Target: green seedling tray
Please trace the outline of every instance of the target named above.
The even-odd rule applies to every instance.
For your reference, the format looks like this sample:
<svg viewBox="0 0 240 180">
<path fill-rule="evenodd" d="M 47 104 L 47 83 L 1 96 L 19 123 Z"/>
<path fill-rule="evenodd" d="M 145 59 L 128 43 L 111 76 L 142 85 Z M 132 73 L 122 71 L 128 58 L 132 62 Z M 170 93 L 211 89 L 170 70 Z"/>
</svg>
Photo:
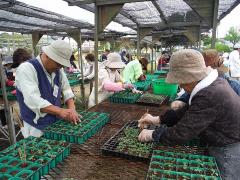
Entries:
<svg viewBox="0 0 240 180">
<path fill-rule="evenodd" d="M 159 75 L 155 74 L 150 74 L 146 75 L 146 81 L 151 81 L 155 79 L 158 79 Z"/>
<path fill-rule="evenodd" d="M 7 176 L 10 176 L 9 179 L 23 179 L 38 180 L 44 175 L 49 173 L 50 168 L 54 168 L 59 163 L 65 159 L 70 153 L 70 145 L 63 141 L 58 141 L 50 140 L 42 138 L 29 137 L 20 141 L 4 150 L 0 152 L 0 169 L 5 167 Z M 23 149 L 24 142 L 26 149 L 26 161 L 21 160 L 19 156 L 18 150 L 19 148 Z M 26 173 L 26 177 L 22 178 L 22 174 Z M 54 156 L 51 155 L 54 154 Z"/>
<path fill-rule="evenodd" d="M 151 81 L 138 81 L 140 82 L 135 82 L 133 85 L 135 86 L 137 90 L 143 91 L 147 91 L 150 87 L 151 85 Z"/>
<path fill-rule="evenodd" d="M 73 79 L 69 80 L 69 82 L 70 86 L 74 86 L 75 85 L 80 84 L 80 80 L 78 79 Z"/>
<path fill-rule="evenodd" d="M 179 153 L 168 152 L 159 150 L 154 150 L 152 156 L 148 172 L 147 179 L 191 179 L 212 179 L 221 180 L 220 172 L 219 171 L 214 157 L 198 155 Z"/>
<path fill-rule="evenodd" d="M 11 86 L 6 86 L 6 90 L 7 92 L 11 92 L 11 91 L 15 90 L 15 87 Z M 1 87 L 0 89 L 0 94 L 2 94 L 2 90 L 3 91 Z"/>
<path fill-rule="evenodd" d="M 114 93 L 113 95 L 109 97 L 109 101 L 115 103 L 131 104 L 135 103 L 139 98 L 140 98 L 141 94 L 135 94 L 129 91 L 130 90 L 124 90 L 126 91 L 122 91 Z"/>
<path fill-rule="evenodd" d="M 154 75 L 164 75 L 168 73 L 167 71 L 163 70 L 159 70 L 158 72 L 158 70 L 154 72 Z"/>
<path fill-rule="evenodd" d="M 81 121 L 82 122 L 76 125 L 70 123 L 62 120 L 60 120 L 48 127 L 44 130 L 44 137 L 48 139 L 60 140 L 64 140 L 69 142 L 74 143 L 82 144 L 102 128 L 109 120 L 109 114 L 105 113 L 93 112 L 82 111 L 84 112 L 80 112 L 81 116 L 82 116 Z"/>
</svg>

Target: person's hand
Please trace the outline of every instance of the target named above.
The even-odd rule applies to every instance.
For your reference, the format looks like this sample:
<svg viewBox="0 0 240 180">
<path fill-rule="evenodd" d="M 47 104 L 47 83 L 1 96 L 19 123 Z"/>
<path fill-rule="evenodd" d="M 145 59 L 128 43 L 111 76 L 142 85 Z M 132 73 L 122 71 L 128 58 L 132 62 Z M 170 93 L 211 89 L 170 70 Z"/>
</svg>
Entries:
<svg viewBox="0 0 240 180">
<path fill-rule="evenodd" d="M 145 81 L 146 79 L 146 75 L 143 74 L 142 73 L 138 79 L 140 81 Z"/>
<path fill-rule="evenodd" d="M 77 124 L 82 121 L 80 119 L 81 117 L 81 115 L 77 113 L 74 109 L 61 109 L 61 111 L 59 113 L 59 117 L 72 123 L 76 125 Z"/>
<path fill-rule="evenodd" d="M 132 93 L 137 94 L 143 94 L 143 92 L 138 90 L 135 88 L 133 88 L 132 91 Z"/>
<path fill-rule="evenodd" d="M 150 114 L 146 113 L 140 118 L 142 119 L 138 120 L 138 126 L 141 130 L 142 129 L 146 128 L 147 125 L 160 125 L 160 120 L 159 116 L 153 116 Z"/>
<path fill-rule="evenodd" d="M 130 83 L 125 83 L 124 85 L 123 83 L 123 88 L 126 89 L 134 89 L 134 85 Z"/>
<path fill-rule="evenodd" d="M 187 105 L 186 103 L 182 101 L 176 100 L 175 102 L 174 100 L 171 104 L 171 109 L 175 110 L 180 109 Z"/>
<path fill-rule="evenodd" d="M 153 140 L 152 135 L 154 130 L 151 130 L 143 129 L 139 135 L 138 138 L 139 141 L 144 142 L 149 142 Z"/>
<path fill-rule="evenodd" d="M 6 84 L 8 86 L 14 86 L 15 82 L 11 80 L 7 79 Z"/>
</svg>

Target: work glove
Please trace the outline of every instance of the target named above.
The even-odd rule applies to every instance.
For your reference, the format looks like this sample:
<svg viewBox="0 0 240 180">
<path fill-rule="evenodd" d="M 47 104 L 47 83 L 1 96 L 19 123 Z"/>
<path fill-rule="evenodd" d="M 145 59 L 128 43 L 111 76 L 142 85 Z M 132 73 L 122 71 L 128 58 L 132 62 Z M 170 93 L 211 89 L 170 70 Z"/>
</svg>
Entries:
<svg viewBox="0 0 240 180">
<path fill-rule="evenodd" d="M 12 92 L 11 90 L 11 94 L 16 95 L 16 90 L 13 90 Z"/>
<path fill-rule="evenodd" d="M 8 86 L 14 86 L 15 82 L 11 80 L 7 79 L 6 84 Z"/>
<path fill-rule="evenodd" d="M 133 84 L 129 83 L 124 83 L 123 86 L 124 89 L 134 89 L 134 88 Z"/>
<path fill-rule="evenodd" d="M 174 100 L 171 104 L 171 109 L 175 110 L 180 109 L 187 105 L 186 103 L 182 101 L 176 100 L 175 102 Z"/>
<path fill-rule="evenodd" d="M 138 140 L 141 142 L 149 142 L 153 140 L 152 135 L 154 130 L 151 130 L 143 129 L 140 134 L 139 133 Z"/>
<path fill-rule="evenodd" d="M 160 117 L 158 116 L 153 116 L 150 114 L 146 113 L 140 118 L 142 119 L 138 120 L 138 127 L 141 129 L 143 129 L 147 127 L 147 125 L 160 125 Z"/>
<path fill-rule="evenodd" d="M 133 88 L 132 91 L 132 93 L 137 94 L 143 94 L 143 92 L 138 90 L 135 88 Z"/>
</svg>

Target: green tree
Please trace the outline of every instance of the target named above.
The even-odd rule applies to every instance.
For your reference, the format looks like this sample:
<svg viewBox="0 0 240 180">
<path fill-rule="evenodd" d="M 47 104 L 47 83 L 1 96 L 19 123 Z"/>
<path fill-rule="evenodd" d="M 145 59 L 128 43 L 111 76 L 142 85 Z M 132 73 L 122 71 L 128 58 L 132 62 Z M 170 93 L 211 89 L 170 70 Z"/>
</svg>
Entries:
<svg viewBox="0 0 240 180">
<path fill-rule="evenodd" d="M 230 52 L 231 51 L 230 47 L 226 45 L 219 42 L 217 44 L 216 42 L 215 49 L 219 52 Z"/>
<path fill-rule="evenodd" d="M 202 39 L 204 47 L 205 46 L 210 46 L 211 44 L 211 37 L 208 35 L 202 35 L 201 39 Z"/>
<path fill-rule="evenodd" d="M 230 27 L 229 31 L 228 32 L 224 38 L 226 40 L 232 43 L 233 44 L 233 48 L 234 47 L 236 43 L 240 42 L 240 35 L 239 31 L 235 28 L 234 27 Z"/>
</svg>

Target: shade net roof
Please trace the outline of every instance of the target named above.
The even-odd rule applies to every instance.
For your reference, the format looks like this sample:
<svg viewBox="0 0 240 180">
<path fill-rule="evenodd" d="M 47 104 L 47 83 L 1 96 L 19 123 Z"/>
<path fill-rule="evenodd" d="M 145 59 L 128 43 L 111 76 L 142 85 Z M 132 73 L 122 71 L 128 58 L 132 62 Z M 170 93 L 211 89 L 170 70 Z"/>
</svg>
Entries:
<svg viewBox="0 0 240 180">
<path fill-rule="evenodd" d="M 24 33 L 31 33 L 36 31 L 41 32 L 48 34 L 55 33 L 64 34 L 64 32 L 70 32 L 75 30 L 84 29 L 92 29 L 93 25 L 87 22 L 82 21 L 74 19 L 49 11 L 22 3 L 17 1 L 5 0 L 0 0 L 0 31 L 4 31 Z"/>
<path fill-rule="evenodd" d="M 138 24 L 140 28 L 141 27 L 151 27 L 157 30 L 161 29 L 162 27 L 197 26 L 201 25 L 202 29 L 208 29 L 212 28 L 213 18 L 214 0 L 160 0 L 144 1 L 138 0 L 142 2 L 125 3 L 117 15 L 114 20 L 115 21 L 123 25 L 131 28 L 135 30 Z M 218 16 L 218 20 L 220 20 L 228 14 L 233 8 L 237 6 L 240 2 L 239 0 L 219 0 Z M 94 5 L 93 3 L 87 4 L 83 4 L 81 0 L 64 0 L 71 5 L 75 5 L 88 10 L 95 13 Z M 109 0 L 96 0 L 102 4 L 118 4 L 114 2 Z"/>
</svg>

